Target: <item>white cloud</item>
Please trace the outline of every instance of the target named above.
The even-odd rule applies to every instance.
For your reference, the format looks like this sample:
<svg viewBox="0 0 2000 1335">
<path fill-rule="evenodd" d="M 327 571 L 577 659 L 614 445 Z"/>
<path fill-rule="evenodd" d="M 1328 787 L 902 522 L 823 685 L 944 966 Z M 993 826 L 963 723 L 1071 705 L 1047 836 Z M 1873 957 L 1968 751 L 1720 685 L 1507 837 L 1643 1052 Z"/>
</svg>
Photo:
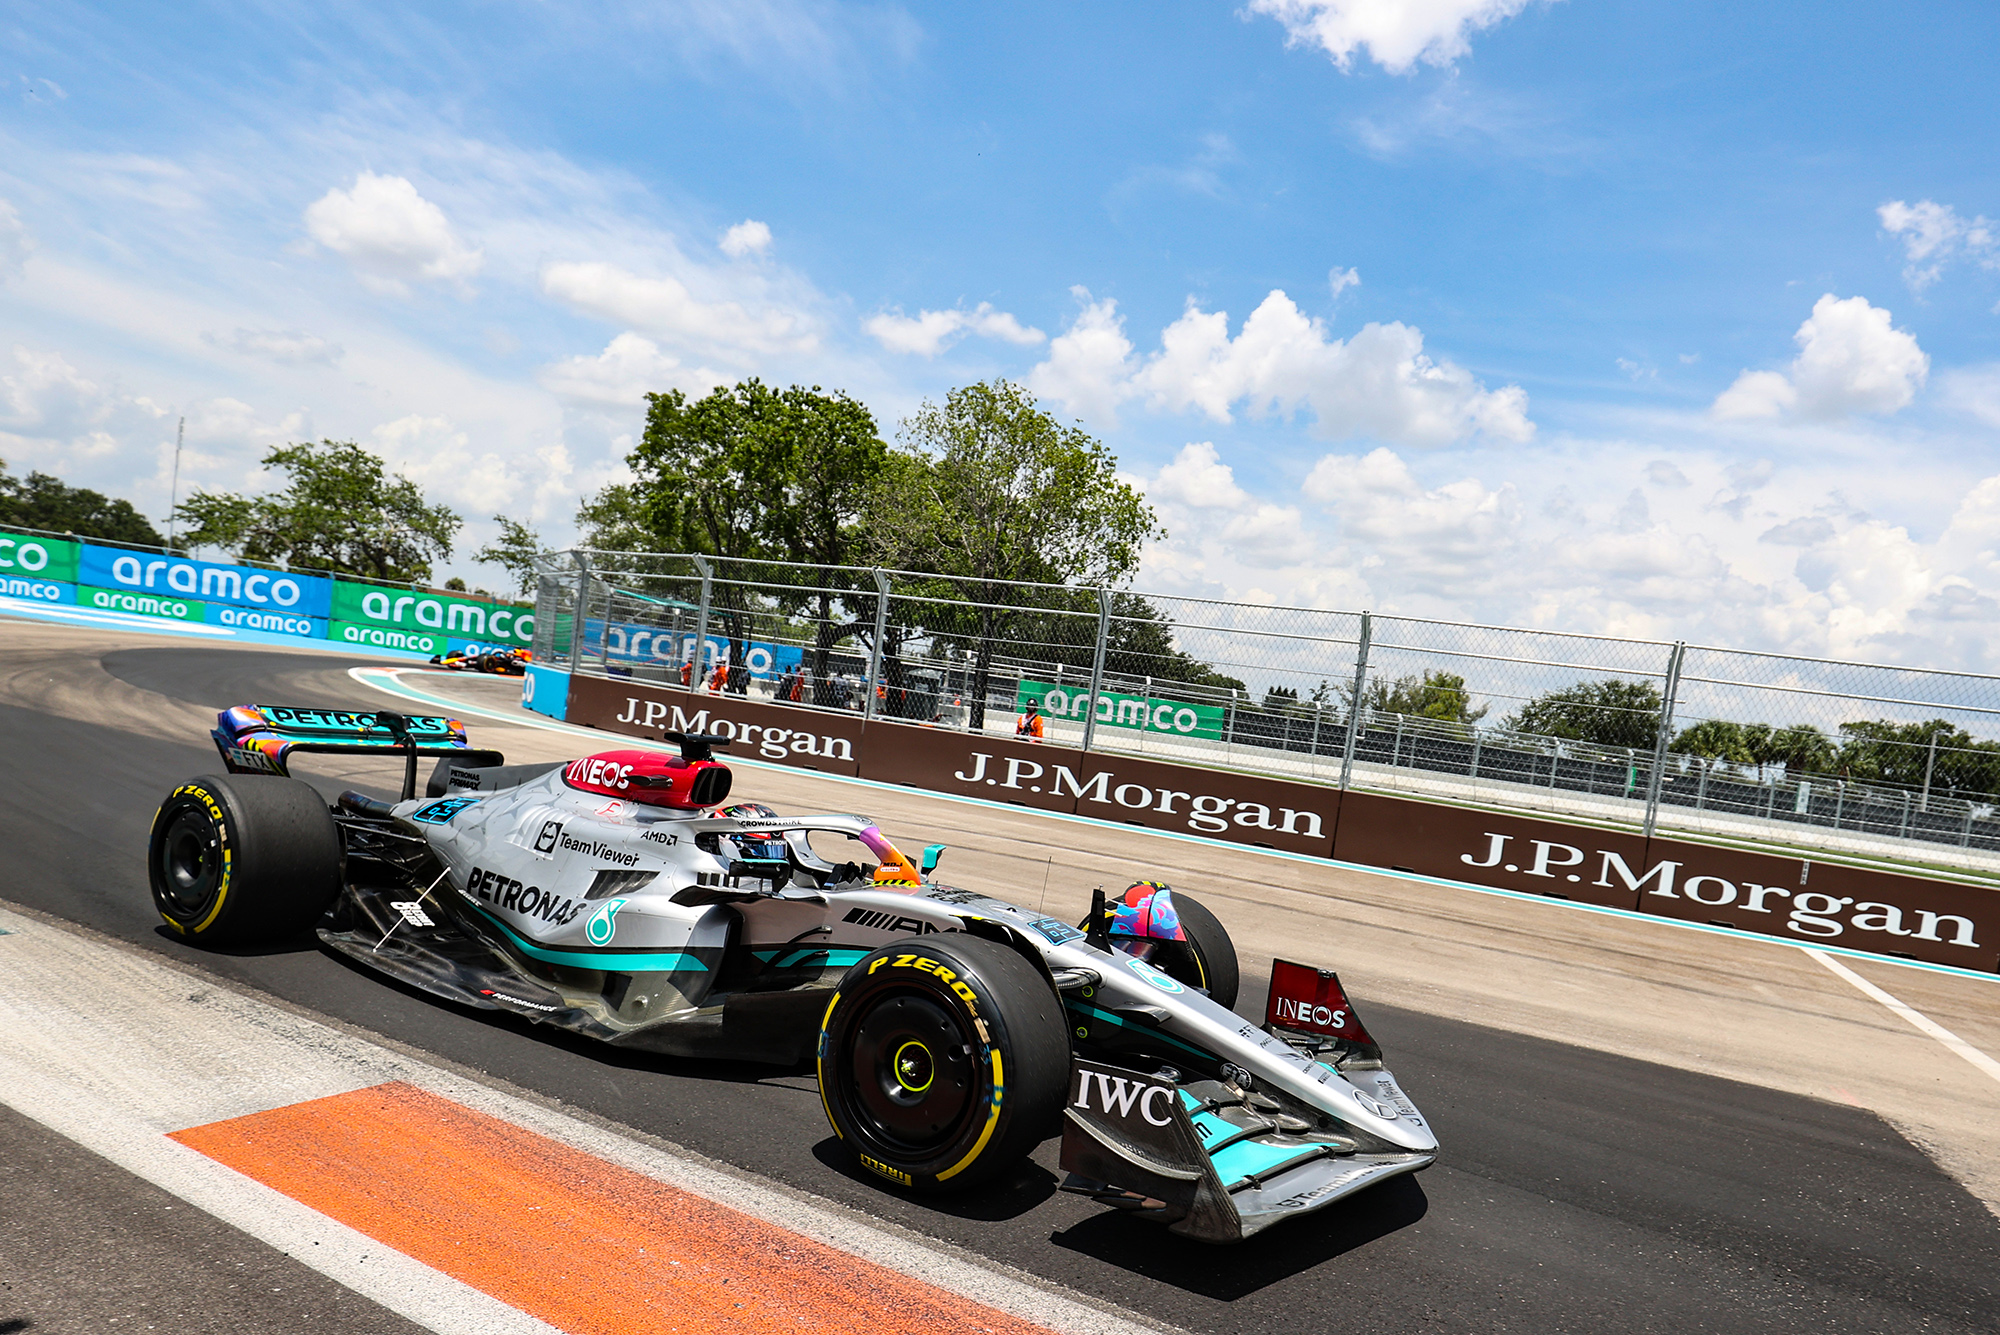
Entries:
<svg viewBox="0 0 2000 1335">
<path fill-rule="evenodd" d="M 1279 505 L 1253 497 L 1237 484 L 1231 467 L 1223 463 L 1213 442 L 1191 442 L 1149 479 L 1138 479 L 1149 500 L 1168 514 L 1170 532 L 1191 529 L 1195 538 L 1206 537 L 1227 549 L 1237 561 L 1261 569 L 1283 568 L 1309 561 L 1315 548 L 1297 507 Z"/>
<path fill-rule="evenodd" d="M 59 353 L 15 345 L 11 369 L 0 377 L 0 457 L 47 467 L 67 477 L 76 463 L 107 460 L 121 449 L 125 440 L 156 426 L 165 411 L 149 399 L 127 395 L 101 385 L 85 375 Z"/>
<path fill-rule="evenodd" d="M 916 318 L 904 315 L 899 307 L 876 315 L 864 322 L 863 329 L 889 351 L 932 357 L 969 332 L 1025 346 L 1040 344 L 1046 337 L 1040 329 L 1024 326 L 1010 313 L 996 310 L 984 301 L 973 309 L 922 310 Z"/>
<path fill-rule="evenodd" d="M 446 417 L 412 414 L 375 427 L 371 434 L 376 448 L 392 472 L 403 475 L 423 488 L 429 500 L 442 500 L 479 515 L 506 509 L 526 488 L 521 474 L 533 467 L 534 459 L 508 458 L 491 451 L 474 451 L 468 434 Z"/>
<path fill-rule="evenodd" d="M 1051 340 L 1049 358 L 1032 369 L 1025 382 L 1035 394 L 1061 402 L 1072 414 L 1102 423 L 1114 423 L 1119 402 L 1130 395 L 1133 344 L 1125 337 L 1114 299 L 1093 300 L 1088 290 L 1079 286 L 1071 289 L 1084 308 L 1064 333 Z"/>
<path fill-rule="evenodd" d="M 629 332 L 618 335 L 596 356 L 575 356 L 542 368 L 537 378 L 547 390 L 571 402 L 634 410 L 644 405 L 646 393 L 679 389 L 699 397 L 729 380 L 704 367 L 687 367 L 645 337 Z"/>
<path fill-rule="evenodd" d="M 739 259 L 752 254 L 762 255 L 772 244 L 772 232 L 766 223 L 756 220 L 746 220 L 728 228 L 721 238 L 719 245 L 724 254 Z"/>
<path fill-rule="evenodd" d="M 1344 269 L 1337 266 L 1329 271 L 1329 285 L 1332 296 L 1336 299 L 1348 288 L 1360 285 L 1361 279 L 1357 269 L 1352 267 Z"/>
<path fill-rule="evenodd" d="M 1719 420 L 1773 419 L 1796 413 L 1799 418 L 1826 421 L 1854 414 L 1886 414 L 1908 406 L 1929 375 L 1929 359 L 1909 332 L 1893 328 L 1891 313 L 1858 296 L 1842 300 L 1826 293 L 1793 337 L 1801 350 L 1787 372 L 1745 371 L 1717 398 L 1710 411 Z"/>
<path fill-rule="evenodd" d="M 1882 204 L 1876 211 L 1884 229 L 1902 241 L 1908 262 L 1902 274 L 1913 291 L 1920 292 L 1938 279 L 1947 263 L 1960 256 L 1974 260 L 1988 269 L 2000 269 L 2000 230 L 1982 215 L 1966 220 L 1951 206 L 1923 200 L 1914 205 L 1898 200 Z"/>
<path fill-rule="evenodd" d="M 363 170 L 350 190 L 331 189 L 304 212 L 307 229 L 313 240 L 348 259 L 363 281 L 376 289 L 403 294 L 407 283 L 422 280 L 464 281 L 480 269 L 484 256 L 458 238 L 440 207 L 421 196 L 411 182 L 401 176 L 382 176 Z"/>
<path fill-rule="evenodd" d="M 1049 359 L 1030 372 L 1029 387 L 1086 417 L 1109 422 L 1120 402 L 1137 397 L 1166 412 L 1197 409 L 1216 422 L 1231 423 L 1236 404 L 1255 415 L 1312 408 L 1320 434 L 1333 437 L 1368 436 L 1419 446 L 1442 446 L 1482 435 L 1496 440 L 1526 441 L 1535 431 L 1526 414 L 1526 394 L 1515 386 L 1489 392 L 1462 368 L 1427 356 L 1420 331 L 1400 323 L 1369 323 L 1347 341 L 1332 337 L 1323 321 L 1305 316 L 1283 291 L 1273 290 L 1231 338 L 1226 312 L 1205 312 L 1191 299 L 1181 317 L 1162 331 L 1160 351 L 1136 362 L 1113 301 L 1094 301 L 1077 289 L 1086 306 L 1069 330 L 1052 342 Z"/>
<path fill-rule="evenodd" d="M 253 330 L 239 327 L 227 335 L 203 333 L 204 340 L 214 346 L 288 366 L 312 364 L 334 365 L 346 354 L 340 345 L 313 334 L 295 330 Z"/>
<path fill-rule="evenodd" d="M 541 272 L 541 288 L 544 294 L 578 310 L 679 345 L 700 348 L 711 354 L 743 360 L 752 355 L 782 350 L 810 351 L 817 346 L 817 335 L 802 312 L 772 307 L 752 311 L 736 300 L 706 301 L 698 299 L 684 282 L 672 276 L 643 277 L 608 261 L 548 263 Z"/>
<path fill-rule="evenodd" d="M 1342 71 L 1350 70 L 1353 54 L 1365 47 L 1370 58 L 1392 73 L 1406 73 L 1418 62 L 1444 66 L 1469 53 L 1468 34 L 1493 26 L 1521 12 L 1528 0 L 1250 0 L 1246 12 L 1276 18 L 1286 29 L 1288 45 L 1314 45 L 1324 49 Z"/>
<path fill-rule="evenodd" d="M 0 283 L 20 274 L 28 257 L 34 248 L 34 241 L 13 205 L 6 199 L 0 197 Z"/>
<path fill-rule="evenodd" d="M 1989 363 L 1981 365 L 1953 369 L 1940 376 L 1941 398 L 1950 408 L 1992 428 L 2000 429 L 2000 363 Z"/>
</svg>

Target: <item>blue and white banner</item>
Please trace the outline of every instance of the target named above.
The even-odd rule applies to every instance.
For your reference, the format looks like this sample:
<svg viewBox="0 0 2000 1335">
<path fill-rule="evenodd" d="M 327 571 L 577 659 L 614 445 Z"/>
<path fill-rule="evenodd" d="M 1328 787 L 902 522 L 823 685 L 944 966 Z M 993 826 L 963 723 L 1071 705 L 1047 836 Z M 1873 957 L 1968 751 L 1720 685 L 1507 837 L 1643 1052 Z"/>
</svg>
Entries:
<svg viewBox="0 0 2000 1335">
<path fill-rule="evenodd" d="M 0 596 L 51 605 L 75 605 L 77 601 L 77 587 L 71 583 L 26 577 L 10 573 L 0 573 Z"/>
<path fill-rule="evenodd" d="M 80 584 L 253 608 L 323 621 L 331 614 L 332 581 L 324 577 L 279 572 L 150 553 L 140 553 L 86 544 L 82 549 Z"/>
<path fill-rule="evenodd" d="M 585 622 L 584 649 L 586 658 L 603 654 L 609 661 L 623 664 L 646 663 L 678 666 L 689 659 L 694 633 L 632 623 L 612 623 L 607 629 L 602 619 L 591 619 Z M 803 652 L 801 646 L 752 641 L 745 645 L 744 665 L 752 675 L 760 678 L 787 673 L 802 664 Z M 704 673 L 729 660 L 729 640 L 712 635 L 707 638 L 703 664 Z"/>
</svg>

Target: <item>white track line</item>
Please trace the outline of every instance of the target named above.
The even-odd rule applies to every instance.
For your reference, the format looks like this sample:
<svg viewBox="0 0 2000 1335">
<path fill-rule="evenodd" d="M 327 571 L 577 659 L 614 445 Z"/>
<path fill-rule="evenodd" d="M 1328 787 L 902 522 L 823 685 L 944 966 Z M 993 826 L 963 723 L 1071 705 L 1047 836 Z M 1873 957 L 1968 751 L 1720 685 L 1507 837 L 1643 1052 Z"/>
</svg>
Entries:
<svg viewBox="0 0 2000 1335">
<path fill-rule="evenodd" d="M 1820 949 L 1807 948 L 1805 952 L 1862 992 L 1898 1015 L 1914 1027 L 1952 1051 L 1996 1081 L 2000 1083 L 2000 1063 L 1850 969 Z"/>
</svg>

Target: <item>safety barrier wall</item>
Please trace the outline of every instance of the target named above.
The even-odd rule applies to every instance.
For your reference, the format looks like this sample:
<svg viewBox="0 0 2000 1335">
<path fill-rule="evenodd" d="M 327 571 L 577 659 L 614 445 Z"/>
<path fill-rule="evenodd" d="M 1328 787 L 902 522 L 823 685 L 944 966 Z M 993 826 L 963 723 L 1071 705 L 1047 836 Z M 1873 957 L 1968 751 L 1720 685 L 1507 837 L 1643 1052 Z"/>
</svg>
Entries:
<svg viewBox="0 0 2000 1335">
<path fill-rule="evenodd" d="M 199 560 L 170 552 L 105 544 L 13 529 L 0 531 L 0 598 L 34 606 L 68 606 L 168 622 L 189 622 L 336 644 L 357 649 L 434 656 L 449 652 L 528 647 L 535 638 L 533 605 L 478 598 L 446 591 L 376 583 L 332 575 Z"/>
<path fill-rule="evenodd" d="M 1303 782 L 827 711 L 540 668 L 529 706 L 570 722 L 618 733 L 656 737 L 663 731 L 710 732 L 734 738 L 732 755 L 1053 811 L 1760 933 L 1795 942 L 1824 944 L 1984 971 L 2000 971 L 2000 891 L 1973 884 L 1886 872 L 1846 863 L 1791 857 Z"/>
</svg>

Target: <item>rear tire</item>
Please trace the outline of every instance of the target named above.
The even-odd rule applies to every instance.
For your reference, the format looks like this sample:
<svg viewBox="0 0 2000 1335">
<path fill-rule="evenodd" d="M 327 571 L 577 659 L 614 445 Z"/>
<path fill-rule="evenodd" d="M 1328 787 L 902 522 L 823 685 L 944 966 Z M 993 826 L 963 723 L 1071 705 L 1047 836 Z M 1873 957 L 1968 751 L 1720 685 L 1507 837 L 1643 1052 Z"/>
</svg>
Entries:
<svg viewBox="0 0 2000 1335">
<path fill-rule="evenodd" d="M 343 845 L 338 827 L 317 791 L 299 780 L 278 777 L 202 776 L 178 786 L 158 808 L 149 838 L 148 867 L 154 903 L 169 927 L 185 939 L 208 946 L 252 945 L 285 940 L 311 928 L 337 896 L 343 881 Z"/>
<path fill-rule="evenodd" d="M 934 1194 L 971 1188 L 1020 1162 L 1055 1126 L 1068 1086 L 1071 1049 L 1059 997 L 1034 965 L 1003 943 L 954 933 L 893 943 L 864 958 L 849 971 L 825 1013 L 820 1034 L 818 1072 L 823 1104 L 833 1128 L 862 1167 L 913 1191 Z"/>
</svg>

